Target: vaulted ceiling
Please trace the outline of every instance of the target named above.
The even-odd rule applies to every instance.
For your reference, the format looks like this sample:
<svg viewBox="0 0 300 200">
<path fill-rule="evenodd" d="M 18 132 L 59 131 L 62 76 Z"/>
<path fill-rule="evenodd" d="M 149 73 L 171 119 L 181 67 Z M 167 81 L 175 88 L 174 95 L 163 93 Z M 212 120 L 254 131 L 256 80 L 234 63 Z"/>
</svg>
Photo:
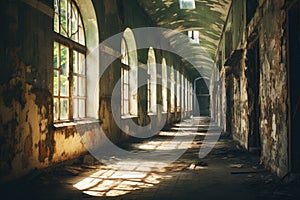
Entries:
<svg viewBox="0 0 300 200">
<path fill-rule="evenodd" d="M 201 58 L 198 63 L 196 67 L 201 68 L 209 65 L 206 61 L 210 59 L 214 60 L 222 32 L 228 13 L 231 4 L 231 0 L 195 0 L 196 8 L 194 9 L 180 9 L 179 4 L 179 0 L 138 0 L 139 4 L 156 24 L 157 26 L 179 31 L 182 33 L 187 34 L 187 30 L 195 30 L 199 31 L 199 40 L 200 42 L 198 46 L 192 46 L 194 52 L 200 51 L 200 48 L 208 53 L 204 56 L 196 53 L 190 56 L 200 56 Z M 186 47 L 182 46 L 182 51 L 186 51 Z"/>
</svg>

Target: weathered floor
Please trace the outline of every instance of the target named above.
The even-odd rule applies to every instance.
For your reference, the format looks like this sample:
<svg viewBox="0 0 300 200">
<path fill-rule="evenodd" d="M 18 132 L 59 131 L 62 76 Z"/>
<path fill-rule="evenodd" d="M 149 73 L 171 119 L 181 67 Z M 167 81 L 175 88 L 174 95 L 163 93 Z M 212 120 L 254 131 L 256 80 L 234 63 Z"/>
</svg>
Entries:
<svg viewBox="0 0 300 200">
<path fill-rule="evenodd" d="M 230 199 L 297 199 L 296 188 L 300 185 L 282 185 L 279 179 L 259 165 L 259 157 L 248 153 L 238 148 L 237 144 L 227 137 L 221 137 L 209 155 L 202 159 L 198 159 L 198 153 L 203 141 L 208 125 L 206 118 L 201 118 L 201 123 L 195 119 L 179 124 L 174 125 L 170 130 L 162 131 L 158 136 L 144 140 L 134 141 L 124 146 L 127 150 L 132 152 L 160 150 L 171 153 L 173 149 L 190 148 L 178 160 L 164 167 L 163 162 L 131 160 L 122 160 L 114 158 L 115 162 L 109 166 L 94 162 L 90 156 L 85 156 L 84 162 L 80 159 L 30 175 L 21 180 L 1 186 L 1 199 L 83 199 Z M 182 142 L 170 143 L 173 136 L 180 134 L 183 138 Z M 191 135 L 195 136 L 193 143 L 189 146 L 184 135 Z M 186 130 L 181 132 L 176 130 Z"/>
</svg>

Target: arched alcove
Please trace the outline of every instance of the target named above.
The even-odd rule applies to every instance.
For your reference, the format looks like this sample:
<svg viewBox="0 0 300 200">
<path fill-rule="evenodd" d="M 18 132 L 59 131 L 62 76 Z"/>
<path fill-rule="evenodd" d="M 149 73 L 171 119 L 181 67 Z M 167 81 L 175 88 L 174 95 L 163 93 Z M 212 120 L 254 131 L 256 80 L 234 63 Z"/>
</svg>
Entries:
<svg viewBox="0 0 300 200">
<path fill-rule="evenodd" d="M 123 34 L 123 37 L 121 41 L 121 52 L 122 56 L 121 61 L 123 64 L 121 75 L 122 82 L 121 85 L 121 103 L 122 115 L 132 115 L 137 116 L 137 104 L 138 106 L 137 99 L 138 89 L 137 85 L 138 77 L 138 59 L 137 55 L 135 38 L 133 33 L 131 29 L 130 28 L 126 28 Z M 126 96 L 128 93 L 128 101 L 126 100 Z M 128 88 L 126 89 L 126 85 L 128 85 Z M 127 109 L 123 110 L 127 107 L 128 107 L 128 111 Z"/>
<path fill-rule="evenodd" d="M 148 51 L 148 55 L 147 66 L 148 68 L 147 72 L 148 77 L 147 78 L 148 85 L 147 86 L 147 97 L 148 109 L 148 113 L 155 113 L 157 112 L 156 107 L 157 102 L 156 101 L 157 94 L 156 91 L 157 81 L 156 62 L 155 53 L 152 47 L 150 47 Z"/>
<path fill-rule="evenodd" d="M 168 87 L 167 85 L 168 81 L 167 66 L 165 58 L 162 59 L 162 65 L 161 63 L 162 69 L 162 100 L 163 112 L 167 112 L 167 93 Z"/>
</svg>

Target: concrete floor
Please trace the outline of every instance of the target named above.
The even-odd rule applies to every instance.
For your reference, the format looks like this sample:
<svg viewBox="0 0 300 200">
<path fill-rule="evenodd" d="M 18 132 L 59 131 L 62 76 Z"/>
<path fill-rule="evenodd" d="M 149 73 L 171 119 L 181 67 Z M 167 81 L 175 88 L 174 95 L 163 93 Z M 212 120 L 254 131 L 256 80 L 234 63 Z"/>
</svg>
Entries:
<svg viewBox="0 0 300 200">
<path fill-rule="evenodd" d="M 169 153 L 173 152 L 177 149 L 189 148 L 181 157 L 171 164 L 166 165 L 161 161 L 146 161 L 114 158 L 114 162 L 109 165 L 105 165 L 93 159 L 90 155 L 44 170 L 34 172 L 20 180 L 9 183 L 1 186 L 1 199 L 49 199 L 53 200 L 60 199 L 171 199 L 239 199 L 247 200 L 254 199 L 297 199 L 298 195 L 299 182 L 291 184 L 283 184 L 281 180 L 260 165 L 258 155 L 251 154 L 239 148 L 237 144 L 228 137 L 221 136 L 213 149 L 204 159 L 199 159 L 198 154 L 208 127 L 208 122 L 206 118 L 199 118 L 176 124 L 168 130 L 162 131 L 157 136 L 147 139 L 131 141 L 122 147 L 132 152 L 143 152 L 159 150 Z M 195 137 L 191 144 L 184 142 L 172 144 L 171 139 L 180 134 L 185 142 L 184 135 L 194 135 Z M 177 130 L 184 130 L 184 132 L 177 132 Z"/>
</svg>

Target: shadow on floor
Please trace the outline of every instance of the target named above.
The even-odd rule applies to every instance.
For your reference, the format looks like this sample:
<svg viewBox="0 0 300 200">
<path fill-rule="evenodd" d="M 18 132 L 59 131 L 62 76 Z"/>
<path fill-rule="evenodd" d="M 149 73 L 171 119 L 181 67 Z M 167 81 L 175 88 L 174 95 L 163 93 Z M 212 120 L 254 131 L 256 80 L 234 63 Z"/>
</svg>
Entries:
<svg viewBox="0 0 300 200">
<path fill-rule="evenodd" d="M 145 152 L 158 151 L 167 154 L 179 149 L 187 150 L 178 159 L 171 163 L 165 163 L 161 160 L 120 159 L 117 157 L 111 158 L 112 162 L 108 166 L 96 160 L 90 155 L 86 155 L 80 158 L 43 170 L 37 171 L 19 180 L 1 186 L 1 199 L 49 199 L 53 200 L 60 199 L 228 199 L 298 199 L 299 195 L 298 189 L 300 185 L 298 179 L 291 183 L 285 184 L 261 165 L 258 156 L 247 152 L 242 149 L 229 137 L 221 136 L 211 152 L 204 159 L 199 159 L 198 155 L 205 136 L 209 121 L 204 119 L 200 122 L 194 119 L 185 121 L 184 125 L 176 124 L 168 130 L 164 130 L 158 135 L 151 138 L 131 140 L 122 144 L 122 148 L 134 152 Z M 185 142 L 183 134 L 193 134 L 194 138 L 192 142 Z M 172 143 L 172 139 L 179 134 L 183 139 Z M 184 132 L 177 132 L 180 128 Z"/>
</svg>

